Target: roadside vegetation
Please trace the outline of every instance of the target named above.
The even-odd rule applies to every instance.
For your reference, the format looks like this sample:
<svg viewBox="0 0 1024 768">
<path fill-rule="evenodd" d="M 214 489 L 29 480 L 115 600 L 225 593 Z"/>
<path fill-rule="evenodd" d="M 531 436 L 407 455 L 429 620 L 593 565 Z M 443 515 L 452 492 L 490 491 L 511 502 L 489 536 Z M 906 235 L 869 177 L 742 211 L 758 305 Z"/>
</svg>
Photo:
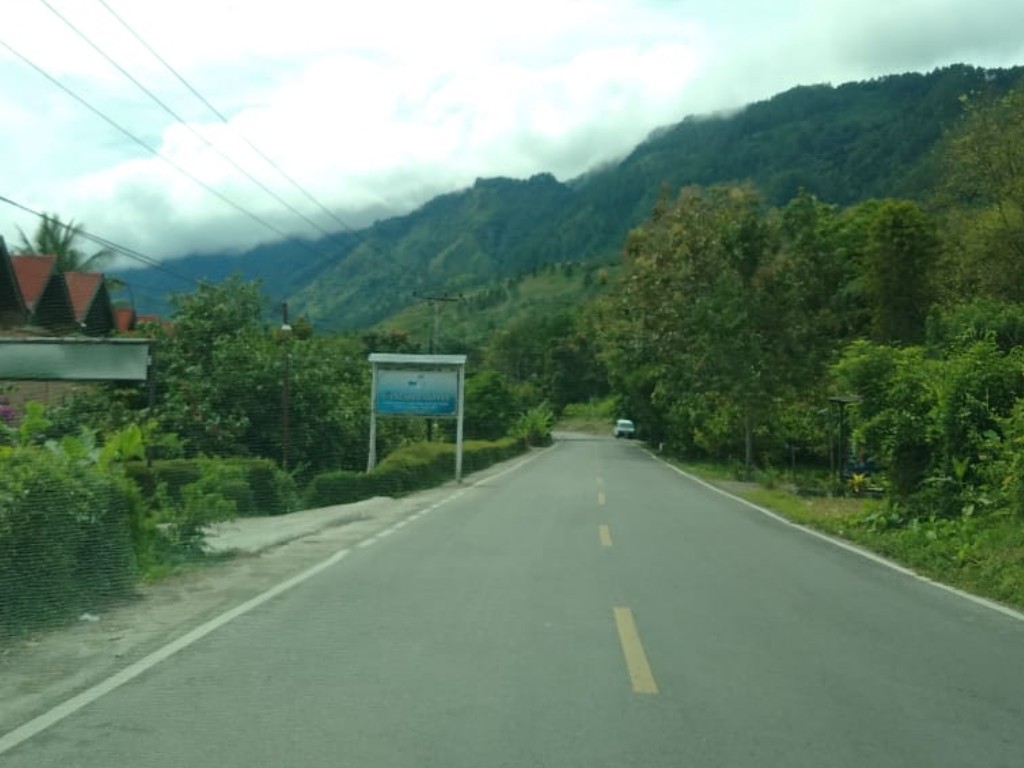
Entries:
<svg viewBox="0 0 1024 768">
<path fill-rule="evenodd" d="M 589 310 L 590 332 L 622 413 L 644 427 L 649 444 L 688 464 L 735 468 L 734 477 L 765 485 L 750 497 L 794 518 L 857 542 L 937 579 L 1020 606 L 1024 604 L 1024 272 L 1024 86 L 995 99 L 966 94 L 964 115 L 935 152 L 936 181 L 929 200 L 878 199 L 839 208 L 801 192 L 780 208 L 766 206 L 758 189 L 745 185 L 665 191 L 647 223 L 629 233 L 621 278 Z"/>
<path fill-rule="evenodd" d="M 152 328 L 158 362 L 154 386 L 97 384 L 50 405 L 32 402 L 17 410 L 3 400 L 0 418 L 0 637 L 12 637 L 30 629 L 61 623 L 131 595 L 139 581 L 151 581 L 208 562 L 204 544 L 208 526 L 240 516 L 285 515 L 296 510 L 351 502 L 374 496 L 398 496 L 448 481 L 454 474 L 454 424 L 442 421 L 429 428 L 424 419 L 381 419 L 378 425 L 378 466 L 366 473 L 370 380 L 366 354 L 404 343 L 400 333 L 381 336 L 316 335 L 310 325 L 298 320 L 287 337 L 265 320 L 266 303 L 258 284 L 232 279 L 176 298 L 170 328 Z M 543 399 L 527 400 L 497 372 L 485 369 L 468 378 L 463 469 L 470 473 L 549 441 L 554 414 Z"/>
<path fill-rule="evenodd" d="M 446 480 L 453 465 L 451 422 L 401 418 L 378 423 L 378 468 L 365 472 L 369 428 L 370 352 L 458 352 L 467 354 L 465 467 L 472 471 L 549 441 L 553 426 L 609 436 L 616 417 L 634 420 L 638 437 L 666 457 L 760 484 L 751 499 L 899 560 L 928 575 L 1018 605 L 1024 604 L 1024 134 L 1023 86 L 997 98 L 967 94 L 964 115 L 932 154 L 932 192 L 917 199 L 870 199 L 840 207 L 800 190 L 780 204 L 751 184 L 663 189 L 647 221 L 627 235 L 617 268 L 585 267 L 569 260 L 471 295 L 452 311 L 467 337 L 385 324 L 359 334 L 324 334 L 300 317 L 286 333 L 272 323 L 260 284 L 235 278 L 174 297 L 169 326 L 149 328 L 156 343 L 156 386 L 96 385 L 57 403 L 14 409 L 0 400 L 0 635 L 59 620 L 129 594 L 139 579 L 153 579 L 202 559 L 207 526 L 235 516 L 279 514 L 378 495 L 399 495 Z M 431 315 L 416 314 L 411 322 L 433 324 Z M 517 295 L 533 302 L 515 313 Z"/>
<path fill-rule="evenodd" d="M 776 486 L 773 482 L 737 481 L 734 469 L 724 465 L 683 463 L 681 468 L 757 505 L 770 510 L 794 522 L 848 541 L 880 554 L 929 578 L 1020 609 L 1024 609 L 1024 524 L 1006 511 L 977 514 L 972 510 L 952 518 L 935 515 L 904 520 L 897 515 L 886 501 L 851 493 L 843 495 L 806 495 L 788 481 Z"/>
</svg>

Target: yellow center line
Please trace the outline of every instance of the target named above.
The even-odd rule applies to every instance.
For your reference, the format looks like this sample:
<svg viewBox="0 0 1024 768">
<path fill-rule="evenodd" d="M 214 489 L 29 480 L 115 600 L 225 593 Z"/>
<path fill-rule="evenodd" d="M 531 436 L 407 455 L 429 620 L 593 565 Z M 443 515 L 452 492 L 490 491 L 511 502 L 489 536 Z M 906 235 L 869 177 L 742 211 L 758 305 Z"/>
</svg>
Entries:
<svg viewBox="0 0 1024 768">
<path fill-rule="evenodd" d="M 626 607 L 615 607 L 613 611 L 617 629 L 633 691 L 639 694 L 657 694 L 658 690 L 639 636 L 631 610 Z"/>
<path fill-rule="evenodd" d="M 597 479 L 597 499 L 598 505 L 604 505 L 606 501 L 606 497 L 604 489 L 603 480 L 600 476 Z"/>
<path fill-rule="evenodd" d="M 609 527 L 607 524 L 602 524 L 598 526 L 599 539 L 603 547 L 612 547 L 612 540 Z"/>
</svg>

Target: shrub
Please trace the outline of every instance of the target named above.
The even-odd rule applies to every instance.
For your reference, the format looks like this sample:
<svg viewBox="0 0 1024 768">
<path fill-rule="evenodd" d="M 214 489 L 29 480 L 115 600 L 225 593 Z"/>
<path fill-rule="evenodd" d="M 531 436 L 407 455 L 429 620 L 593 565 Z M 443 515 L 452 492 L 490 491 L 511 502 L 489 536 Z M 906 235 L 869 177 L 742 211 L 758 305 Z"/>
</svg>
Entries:
<svg viewBox="0 0 1024 768">
<path fill-rule="evenodd" d="M 454 478 L 455 446 L 451 444 L 422 442 L 409 445 L 389 455 L 370 473 L 361 473 L 338 470 L 317 475 L 309 484 L 304 497 L 306 504 L 311 507 L 350 503 L 378 495 L 401 496 L 414 491 L 442 484 Z M 524 450 L 523 441 L 510 437 L 495 441 L 466 441 L 463 445 L 463 473 L 470 473 L 515 456 Z"/>
<path fill-rule="evenodd" d="M 296 507 L 297 493 L 294 480 L 271 460 L 254 458 L 211 459 L 210 458 L 154 461 L 149 467 L 140 462 L 126 464 L 126 471 L 150 499 L 155 499 L 158 486 L 162 486 L 171 504 L 181 504 L 183 488 L 199 481 L 206 467 L 214 466 L 223 469 L 219 475 L 224 485 L 220 493 L 235 502 L 236 515 L 242 516 L 275 515 L 290 511 Z"/>
<path fill-rule="evenodd" d="M 237 513 L 237 502 L 225 495 L 224 491 L 236 488 L 239 477 L 238 468 L 209 461 L 202 466 L 200 479 L 182 488 L 180 505 L 177 509 L 177 519 L 174 524 L 174 531 L 180 546 L 188 552 L 201 552 L 205 541 L 205 528 L 212 524 L 232 519 Z"/>
<path fill-rule="evenodd" d="M 373 484 L 369 475 L 345 470 L 336 470 L 317 475 L 313 479 L 306 490 L 305 499 L 306 506 L 310 508 L 316 508 L 340 504 L 352 503 L 372 496 Z"/>
<path fill-rule="evenodd" d="M 551 444 L 551 430 L 554 423 L 554 415 L 547 403 L 543 403 L 526 411 L 521 417 L 513 429 L 513 435 L 521 439 L 529 446 L 542 446 Z"/>
<path fill-rule="evenodd" d="M 0 626 L 15 631 L 65 616 L 131 591 L 136 572 L 133 522 L 143 518 L 141 494 L 120 476 L 103 472 L 96 466 L 59 453 L 33 448 L 24 448 L 12 451 L 4 460 L 4 471 L 0 475 Z"/>
</svg>

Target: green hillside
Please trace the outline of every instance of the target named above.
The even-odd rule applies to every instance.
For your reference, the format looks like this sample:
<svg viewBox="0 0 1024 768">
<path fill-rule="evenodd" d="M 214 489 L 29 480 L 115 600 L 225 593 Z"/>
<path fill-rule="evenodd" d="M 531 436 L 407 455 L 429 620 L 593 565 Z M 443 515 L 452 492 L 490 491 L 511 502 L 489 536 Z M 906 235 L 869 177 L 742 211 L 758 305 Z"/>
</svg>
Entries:
<svg viewBox="0 0 1024 768">
<path fill-rule="evenodd" d="M 691 117 L 657 132 L 622 161 L 563 185 L 548 174 L 522 181 L 499 179 L 479 181 L 469 190 L 437 198 L 411 214 L 378 223 L 365 232 L 363 244 L 327 268 L 292 298 L 301 312 L 326 329 L 350 329 L 371 326 L 414 302 L 416 292 L 463 291 L 494 279 L 513 276 L 547 263 L 608 260 L 617 256 L 627 232 L 647 217 L 661 188 L 749 180 L 765 193 L 767 203 L 781 204 L 802 187 L 827 202 L 845 204 L 872 197 L 897 196 L 921 199 L 931 190 L 935 175 L 931 149 L 962 114 L 961 96 L 977 91 L 1004 93 L 1024 71 L 953 66 L 927 74 L 900 74 L 865 82 L 795 88 L 729 116 Z"/>
<path fill-rule="evenodd" d="M 437 334 L 435 352 L 471 352 L 483 346 L 496 330 L 506 327 L 525 316 L 546 317 L 562 313 L 606 291 L 620 270 L 617 264 L 570 263 L 548 264 L 518 276 L 495 281 L 485 286 L 451 296 L 456 301 L 434 302 L 421 299 L 378 324 L 379 330 L 402 330 L 423 351 L 430 349 L 436 321 Z"/>
<path fill-rule="evenodd" d="M 361 244 L 323 272 L 292 298 L 299 311 L 319 326 L 334 329 L 350 329 L 370 326 L 414 301 L 418 293 L 465 290 L 521 271 L 532 234 L 538 229 L 552 224 L 563 215 L 572 197 L 572 191 L 547 173 L 522 181 L 506 179 L 478 180 L 471 189 L 438 197 L 411 214 L 377 223 L 367 231 Z"/>
<path fill-rule="evenodd" d="M 822 201 L 846 205 L 871 198 L 896 197 L 924 200 L 935 187 L 934 148 L 961 116 L 963 95 L 977 93 L 1004 94 L 1024 71 L 1024 67 L 994 71 L 959 64 L 926 74 L 893 75 L 865 82 L 798 87 L 729 115 L 693 116 L 659 130 L 622 160 L 563 183 L 546 173 L 525 180 L 481 179 L 468 189 L 434 198 L 413 213 L 378 222 L 367 229 L 311 244 L 327 258 L 311 259 L 296 252 L 295 244 L 268 245 L 230 260 L 246 264 L 245 276 L 265 276 L 267 288 L 325 331 L 368 329 L 416 303 L 421 294 L 462 293 L 526 273 L 548 263 L 607 262 L 617 258 L 628 232 L 648 218 L 661 189 L 750 180 L 772 205 L 781 205 L 803 188 Z M 215 274 L 225 271 L 209 264 L 206 273 Z M 151 292 L 159 282 L 167 276 L 155 276 Z"/>
</svg>

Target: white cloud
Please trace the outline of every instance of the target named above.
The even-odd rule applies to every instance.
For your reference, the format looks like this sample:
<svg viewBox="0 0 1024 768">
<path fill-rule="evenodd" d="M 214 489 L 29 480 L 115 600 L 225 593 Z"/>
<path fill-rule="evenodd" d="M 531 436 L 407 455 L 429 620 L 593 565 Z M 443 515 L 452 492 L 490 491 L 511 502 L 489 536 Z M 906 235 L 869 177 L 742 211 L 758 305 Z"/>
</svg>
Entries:
<svg viewBox="0 0 1024 768">
<path fill-rule="evenodd" d="M 848 80 L 960 61 L 1000 66 L 1024 61 L 1024 4 L 998 0 L 805 0 L 801 2 L 629 0 L 533 0 L 497 5 L 461 0 L 359 4 L 298 0 L 275 4 L 205 0 L 105 0 L 251 140 L 319 199 L 340 211 L 401 210 L 481 176 L 524 176 L 546 170 L 567 178 L 626 152 L 658 126 L 709 110 L 733 108 L 800 83 Z M 112 129 L 0 48 L 0 159 L 8 186 L 0 193 L 86 223 L 91 230 L 156 255 L 248 245 L 275 237 Z M 5 20 L 0 39 L 17 47 L 100 109 L 223 194 L 283 230 L 305 232 L 310 229 L 149 100 L 35 0 L 5 0 Z M 202 106 L 97 3 L 48 0 L 203 135 L 284 199 L 327 227 L 325 217 Z M 11 212 L 10 222 L 32 226 Z M 0 232 L 14 233 L 0 217 Z"/>
</svg>

